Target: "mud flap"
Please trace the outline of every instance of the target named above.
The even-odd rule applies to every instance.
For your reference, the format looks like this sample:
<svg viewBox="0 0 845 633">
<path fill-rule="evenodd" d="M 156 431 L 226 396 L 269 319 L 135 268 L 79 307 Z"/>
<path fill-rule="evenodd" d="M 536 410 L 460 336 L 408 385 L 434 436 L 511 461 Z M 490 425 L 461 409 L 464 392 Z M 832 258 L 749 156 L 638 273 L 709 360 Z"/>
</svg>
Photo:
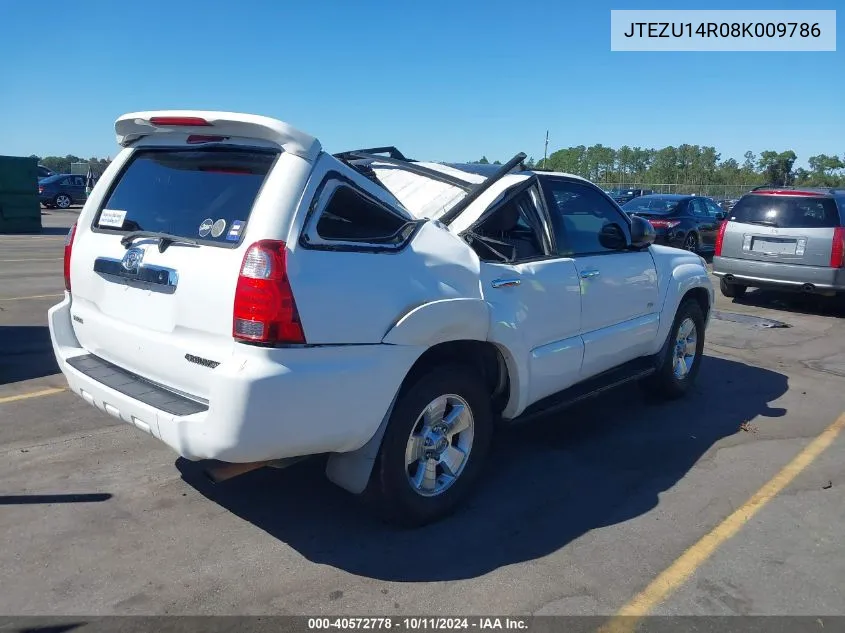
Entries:
<svg viewBox="0 0 845 633">
<path fill-rule="evenodd" d="M 380 425 L 370 440 L 362 447 L 354 451 L 346 453 L 335 453 L 330 456 L 326 466 L 326 476 L 334 484 L 354 494 L 362 494 L 367 487 L 382 441 L 386 428 L 398 397 L 398 391 L 392 401 Z"/>
</svg>

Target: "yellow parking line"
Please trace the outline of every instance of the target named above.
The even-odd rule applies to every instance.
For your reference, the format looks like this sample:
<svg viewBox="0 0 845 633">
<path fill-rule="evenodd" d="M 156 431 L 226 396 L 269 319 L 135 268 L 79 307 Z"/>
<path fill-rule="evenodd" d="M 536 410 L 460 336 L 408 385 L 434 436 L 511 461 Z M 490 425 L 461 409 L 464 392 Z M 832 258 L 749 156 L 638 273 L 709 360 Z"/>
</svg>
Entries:
<svg viewBox="0 0 845 633">
<path fill-rule="evenodd" d="M 41 295 L 18 297 L 12 297 L 0 298 L 0 302 L 7 301 L 28 300 L 33 299 L 56 298 L 65 296 L 62 294 L 50 294 L 46 295 Z"/>
<path fill-rule="evenodd" d="M 12 396 L 0 397 L 0 404 L 8 403 L 23 400 L 39 397 L 51 395 L 66 391 L 66 388 L 50 388 Z"/>
<path fill-rule="evenodd" d="M 829 447 L 845 427 L 845 413 L 843 413 L 747 501 L 696 543 L 688 549 L 642 591 L 621 608 L 613 618 L 600 630 L 607 633 L 629 633 L 637 627 L 639 618 L 647 615 L 677 589 L 726 541 L 735 535 L 743 526 Z"/>
</svg>

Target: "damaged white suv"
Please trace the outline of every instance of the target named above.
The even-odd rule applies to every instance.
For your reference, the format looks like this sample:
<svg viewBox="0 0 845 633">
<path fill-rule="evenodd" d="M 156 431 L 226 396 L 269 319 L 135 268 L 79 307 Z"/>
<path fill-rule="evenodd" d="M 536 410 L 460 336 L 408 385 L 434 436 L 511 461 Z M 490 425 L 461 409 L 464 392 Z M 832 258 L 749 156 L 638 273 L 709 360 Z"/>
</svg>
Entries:
<svg viewBox="0 0 845 633">
<path fill-rule="evenodd" d="M 271 118 L 222 112 L 170 111 L 126 114 L 114 124 L 121 151 L 97 183 L 65 244 L 65 299 L 49 311 L 49 323 L 55 354 L 72 390 L 97 408 L 155 436 L 188 460 L 215 460 L 217 480 L 261 465 L 282 466 L 304 456 L 327 455 L 327 476 L 342 488 L 371 497 L 395 521 L 416 526 L 443 516 L 459 504 L 479 477 L 495 426 L 533 417 L 633 379 L 667 398 L 683 395 L 697 375 L 714 294 L 704 263 L 696 254 L 652 244 L 654 232 L 645 220 L 629 217 L 599 188 L 576 176 L 525 170 L 522 153 L 502 167 L 447 165 L 408 160 L 392 147 L 327 155 L 317 139 Z"/>
</svg>

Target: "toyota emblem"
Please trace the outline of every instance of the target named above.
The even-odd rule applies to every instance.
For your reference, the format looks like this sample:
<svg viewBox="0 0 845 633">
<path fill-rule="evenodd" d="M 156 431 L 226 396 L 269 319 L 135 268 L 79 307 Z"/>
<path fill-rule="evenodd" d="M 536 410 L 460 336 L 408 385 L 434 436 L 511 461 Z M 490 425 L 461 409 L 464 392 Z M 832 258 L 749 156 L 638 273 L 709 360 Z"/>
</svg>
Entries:
<svg viewBox="0 0 845 633">
<path fill-rule="evenodd" d="M 144 251 L 139 248 L 131 248 L 126 253 L 122 259 L 121 264 L 124 270 L 129 273 L 137 274 L 141 263 L 143 259 Z"/>
</svg>

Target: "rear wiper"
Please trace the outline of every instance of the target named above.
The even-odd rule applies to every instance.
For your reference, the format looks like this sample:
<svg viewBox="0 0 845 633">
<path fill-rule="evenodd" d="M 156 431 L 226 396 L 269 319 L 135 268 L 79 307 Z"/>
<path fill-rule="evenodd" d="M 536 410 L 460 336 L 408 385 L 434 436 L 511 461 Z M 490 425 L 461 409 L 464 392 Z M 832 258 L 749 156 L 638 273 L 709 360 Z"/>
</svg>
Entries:
<svg viewBox="0 0 845 633">
<path fill-rule="evenodd" d="M 750 220 L 747 222 L 751 224 L 760 225 L 774 227 L 778 227 L 777 222 L 766 220 Z"/>
<path fill-rule="evenodd" d="M 150 231 L 135 231 L 123 236 L 120 241 L 123 246 L 128 249 L 136 238 L 142 238 L 146 237 L 158 239 L 158 250 L 163 253 L 167 247 L 174 243 L 197 245 L 199 243 L 195 240 L 167 233 Z"/>
</svg>

